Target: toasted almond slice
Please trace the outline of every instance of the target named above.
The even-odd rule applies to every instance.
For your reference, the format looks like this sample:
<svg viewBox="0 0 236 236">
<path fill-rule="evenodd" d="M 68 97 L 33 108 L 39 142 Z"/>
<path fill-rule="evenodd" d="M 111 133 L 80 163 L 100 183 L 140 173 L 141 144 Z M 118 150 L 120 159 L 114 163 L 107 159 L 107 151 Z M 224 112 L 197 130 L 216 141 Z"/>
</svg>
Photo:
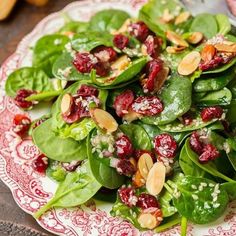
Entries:
<svg viewBox="0 0 236 236">
<path fill-rule="evenodd" d="M 155 81 L 154 90 L 153 92 L 157 92 L 161 89 L 168 77 L 170 69 L 168 68 L 170 67 L 163 67 L 163 68 L 158 74 Z"/>
<path fill-rule="evenodd" d="M 73 99 L 71 95 L 70 94 L 66 94 L 62 97 L 61 104 L 61 113 L 66 116 L 68 116 L 69 115 L 71 111 L 71 107 L 73 103 Z"/>
<path fill-rule="evenodd" d="M 126 55 L 122 55 L 124 56 L 119 57 L 116 61 L 111 64 L 111 69 L 114 71 L 123 71 L 131 62 L 130 58 Z"/>
<path fill-rule="evenodd" d="M 95 109 L 91 109 L 90 112 L 92 118 L 99 127 L 109 133 L 115 132 L 117 130 L 118 126 L 117 122 L 116 121 L 111 114 L 104 110 L 97 108 L 93 108 Z"/>
<path fill-rule="evenodd" d="M 224 52 L 236 53 L 236 43 L 230 45 L 228 44 L 218 44 L 220 43 L 214 45 L 217 50 L 217 51 Z"/>
<path fill-rule="evenodd" d="M 180 35 L 172 31 L 167 30 L 169 31 L 166 32 L 166 36 L 169 41 L 176 45 L 180 46 L 187 47 L 189 46 L 187 42 L 183 39 L 182 38 Z"/>
<path fill-rule="evenodd" d="M 145 184 L 145 180 L 144 179 L 140 173 L 140 172 L 141 171 L 137 170 L 132 179 L 132 182 L 134 186 L 138 188 L 141 187 Z"/>
<path fill-rule="evenodd" d="M 136 160 L 132 157 L 130 158 L 129 159 L 129 160 L 134 167 L 136 171 L 137 168 L 137 164 Z"/>
<path fill-rule="evenodd" d="M 163 15 L 161 19 L 164 23 L 168 23 L 174 19 L 174 16 L 171 14 L 170 13 L 169 9 L 165 9 L 163 13 Z"/>
<path fill-rule="evenodd" d="M 191 34 L 187 39 L 188 42 L 192 44 L 197 44 L 202 41 L 203 37 L 204 37 L 202 33 L 200 32 L 195 32 Z"/>
<path fill-rule="evenodd" d="M 156 162 L 153 166 L 149 172 L 149 173 L 147 177 L 146 184 L 146 188 L 149 193 L 155 196 L 159 194 L 161 191 L 163 187 L 165 182 L 166 168 L 162 162 Z"/>
<path fill-rule="evenodd" d="M 214 57 L 216 53 L 216 49 L 213 45 L 209 44 L 205 45 L 201 52 L 201 59 L 206 62 L 207 62 L 211 61 Z"/>
<path fill-rule="evenodd" d="M 139 170 L 142 177 L 146 180 L 149 172 L 153 165 L 153 161 L 151 157 L 148 153 L 145 153 L 141 155 L 138 161 L 138 170 Z"/>
<path fill-rule="evenodd" d="M 138 218 L 138 221 L 141 227 L 144 228 L 149 229 L 153 229 L 158 225 L 157 218 L 153 215 L 150 213 L 141 213 Z"/>
<path fill-rule="evenodd" d="M 190 12 L 186 11 L 181 13 L 176 17 L 175 21 L 175 25 L 181 24 L 182 23 L 188 20 L 188 19 L 191 15 Z"/>
<path fill-rule="evenodd" d="M 131 110 L 132 109 L 129 109 L 127 115 L 126 113 L 123 117 L 123 120 L 128 121 L 126 122 L 131 123 L 133 121 L 138 119 L 142 117 L 142 115 L 136 112 Z"/>
<path fill-rule="evenodd" d="M 191 52 L 185 56 L 179 64 L 178 67 L 178 73 L 181 75 L 189 75 L 193 73 L 198 67 L 201 60 L 201 56 L 199 52 L 195 51 L 193 51 Z"/>
<path fill-rule="evenodd" d="M 181 47 L 175 46 L 168 46 L 166 49 L 167 52 L 171 54 L 181 53 L 186 47 L 180 46 Z"/>
</svg>

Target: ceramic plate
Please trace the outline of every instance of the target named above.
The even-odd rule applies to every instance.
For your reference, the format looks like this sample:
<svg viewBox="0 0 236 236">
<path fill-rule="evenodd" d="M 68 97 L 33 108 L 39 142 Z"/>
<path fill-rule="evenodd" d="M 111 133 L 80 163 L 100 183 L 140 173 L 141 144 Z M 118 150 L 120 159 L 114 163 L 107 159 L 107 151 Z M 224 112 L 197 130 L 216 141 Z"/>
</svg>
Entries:
<svg viewBox="0 0 236 236">
<path fill-rule="evenodd" d="M 23 39 L 17 48 L 16 52 L 7 59 L 0 69 L 0 172 L 0 177 L 11 190 L 16 203 L 26 212 L 31 214 L 45 204 L 53 195 L 56 188 L 56 184 L 44 175 L 40 175 L 33 170 L 31 166 L 32 161 L 39 155 L 39 151 L 30 139 L 22 140 L 12 131 L 12 120 L 15 114 L 21 112 L 14 104 L 11 99 L 5 96 L 4 87 L 5 80 L 10 73 L 16 69 L 23 66 L 31 65 L 32 54 L 30 48 L 41 36 L 52 33 L 58 30 L 64 23 L 63 13 L 67 13 L 72 19 L 86 21 L 97 11 L 109 8 L 116 8 L 124 10 L 135 16 L 145 0 L 123 0 L 119 1 L 105 0 L 92 0 L 88 1 L 73 2 L 61 11 L 53 14 L 47 17 L 38 24 L 32 32 Z M 41 217 L 38 222 L 42 227 L 51 232 L 58 235 L 76 236 L 80 235 L 125 236 L 152 236 L 153 232 L 140 232 L 127 222 L 109 215 L 111 205 L 106 203 L 90 201 L 87 205 L 74 208 L 58 209 L 53 209 Z M 189 225 L 188 230 L 188 235 L 207 236 L 211 236 L 236 235 L 236 202 L 230 204 L 223 217 L 213 224 L 201 226 Z M 165 232 L 158 234 L 162 236 L 172 236 L 180 234 L 180 228 L 177 226 Z M 39 117 L 45 109 L 40 108 L 29 115 L 33 118 Z"/>
</svg>

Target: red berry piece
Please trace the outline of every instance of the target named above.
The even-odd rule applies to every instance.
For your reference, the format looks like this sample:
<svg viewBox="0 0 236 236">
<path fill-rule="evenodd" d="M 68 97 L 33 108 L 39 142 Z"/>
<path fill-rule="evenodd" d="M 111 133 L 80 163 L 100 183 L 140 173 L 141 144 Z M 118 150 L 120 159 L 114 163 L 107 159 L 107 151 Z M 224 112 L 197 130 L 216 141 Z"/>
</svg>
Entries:
<svg viewBox="0 0 236 236">
<path fill-rule="evenodd" d="M 33 166 L 34 170 L 35 170 L 40 173 L 45 173 L 48 166 L 48 158 L 43 154 L 39 155 L 33 162 Z"/>
<path fill-rule="evenodd" d="M 153 196 L 149 194 L 145 193 L 142 193 L 138 196 L 137 207 L 143 208 L 141 209 L 146 209 L 151 207 L 156 208 L 160 208 L 159 204 L 156 198 L 156 197 Z"/>
<path fill-rule="evenodd" d="M 158 114 L 162 112 L 164 108 L 163 109 L 163 105 L 159 98 L 158 98 L 155 96 L 139 96 L 139 97 L 135 99 L 134 103 L 132 105 L 132 110 L 138 113 L 143 115 L 152 116 Z"/>
<path fill-rule="evenodd" d="M 146 153 L 150 155 L 153 161 L 154 164 L 156 162 L 156 158 L 155 154 L 151 151 L 145 150 L 135 150 L 134 152 L 134 156 L 136 159 L 137 161 L 140 157 L 140 156 Z"/>
<path fill-rule="evenodd" d="M 218 106 L 213 106 L 215 107 L 210 107 L 204 108 L 201 112 L 201 117 L 204 122 L 207 122 L 212 120 L 213 119 L 217 119 L 221 118 L 221 117 L 223 113 L 224 112 L 222 108 Z"/>
<path fill-rule="evenodd" d="M 94 66 L 93 68 L 96 70 L 96 74 L 101 77 L 103 77 L 107 76 L 110 70 L 109 64 L 108 64 L 104 62 L 98 61 Z"/>
<path fill-rule="evenodd" d="M 62 167 L 67 171 L 72 172 L 76 170 L 77 168 L 81 163 L 81 161 L 73 161 L 69 163 L 62 163 Z"/>
<path fill-rule="evenodd" d="M 135 206 L 137 202 L 138 199 L 136 195 L 135 196 L 135 192 L 134 188 L 130 187 L 122 187 L 118 190 L 118 194 L 119 196 L 121 201 L 126 205 L 130 207 Z"/>
<path fill-rule="evenodd" d="M 158 54 L 159 55 L 161 48 L 161 46 L 159 38 L 155 36 L 149 35 L 145 41 L 144 44 L 145 45 L 147 50 L 147 54 L 151 56 L 153 58 L 157 58 Z"/>
<path fill-rule="evenodd" d="M 163 68 L 163 61 L 159 59 L 155 59 L 148 62 L 145 68 L 147 79 L 145 82 L 144 87 L 144 89 L 147 89 L 149 93 L 150 92 L 154 91 L 155 87 L 155 86 L 158 81 L 156 81 L 159 73 Z"/>
<path fill-rule="evenodd" d="M 131 90 L 127 90 L 116 96 L 113 107 L 116 111 L 116 114 L 120 117 L 121 117 L 129 112 L 128 111 L 134 100 L 134 95 L 132 91 Z"/>
<path fill-rule="evenodd" d="M 215 56 L 212 60 L 200 63 L 199 65 L 199 69 L 203 71 L 205 71 L 216 68 L 218 66 L 224 62 L 224 59 L 223 58 L 219 56 Z"/>
<path fill-rule="evenodd" d="M 30 101 L 27 101 L 24 99 L 31 95 L 36 93 L 35 91 L 31 90 L 23 89 L 19 89 L 21 90 L 18 90 L 15 98 L 14 99 L 14 103 L 19 107 L 23 109 L 28 109 L 32 107 L 35 103 Z"/>
<path fill-rule="evenodd" d="M 135 170 L 136 172 L 134 165 L 127 159 L 119 159 L 119 160 L 117 164 L 116 169 L 119 174 L 124 175 L 128 177 L 130 177 L 135 174 Z"/>
<path fill-rule="evenodd" d="M 191 149 L 199 155 L 201 155 L 202 154 L 204 145 L 200 140 L 198 133 L 196 131 L 192 133 L 190 137 L 190 145 Z"/>
<path fill-rule="evenodd" d="M 169 158 L 173 158 L 175 156 L 177 149 L 177 143 L 171 135 L 167 134 L 160 134 L 154 138 L 154 147 L 157 154 L 163 157 Z"/>
<path fill-rule="evenodd" d="M 117 139 L 115 143 L 116 151 L 117 156 L 120 158 L 126 158 L 130 157 L 133 153 L 133 148 L 132 143 L 128 136 L 124 135 L 123 135 Z"/>
<path fill-rule="evenodd" d="M 193 119 L 191 115 L 192 114 L 186 113 L 182 116 L 182 123 L 186 126 L 190 125 L 193 121 Z"/>
<path fill-rule="evenodd" d="M 73 63 L 77 70 L 82 73 L 90 73 L 94 66 L 98 61 L 98 59 L 94 56 L 92 54 L 86 53 L 77 53 L 73 61 Z"/>
<path fill-rule="evenodd" d="M 81 86 L 77 92 L 78 95 L 84 97 L 90 96 L 94 96 L 97 97 L 99 92 L 97 88 L 83 84 L 82 86 L 81 84 Z"/>
<path fill-rule="evenodd" d="M 15 116 L 13 120 L 13 131 L 17 134 L 22 137 L 23 136 L 26 134 L 29 129 L 31 124 L 31 119 L 26 116 L 22 114 L 19 114 L 15 115 Z"/>
<path fill-rule="evenodd" d="M 148 35 L 152 33 L 151 32 L 145 23 L 141 21 L 137 21 L 139 22 L 133 23 L 128 27 L 129 33 L 139 40 L 139 41 L 144 42 L 148 36 Z"/>
<path fill-rule="evenodd" d="M 122 50 L 126 47 L 128 46 L 129 42 L 129 38 L 127 36 L 120 34 L 116 35 L 115 35 L 113 39 L 113 42 L 114 46 L 121 50 Z"/>
<path fill-rule="evenodd" d="M 117 54 L 115 50 L 112 47 L 100 46 L 92 50 L 93 55 L 98 58 L 101 62 L 112 62 L 112 61 L 116 60 L 117 56 Z"/>
<path fill-rule="evenodd" d="M 208 162 L 209 161 L 213 160 L 219 157 L 220 155 L 220 154 L 216 147 L 211 144 L 208 144 L 204 146 L 202 154 L 199 157 L 199 162 L 204 163 Z"/>
</svg>

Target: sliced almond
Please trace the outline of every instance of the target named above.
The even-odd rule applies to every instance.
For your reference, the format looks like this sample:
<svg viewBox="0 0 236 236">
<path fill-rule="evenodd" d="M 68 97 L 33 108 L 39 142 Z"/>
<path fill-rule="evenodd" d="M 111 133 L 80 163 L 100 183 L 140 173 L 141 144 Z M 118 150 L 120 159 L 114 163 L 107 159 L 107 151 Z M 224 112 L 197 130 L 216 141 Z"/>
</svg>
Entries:
<svg viewBox="0 0 236 236">
<path fill-rule="evenodd" d="M 197 44 L 202 41 L 203 37 L 204 37 L 202 33 L 200 32 L 195 32 L 191 34 L 187 39 L 187 41 L 191 44 Z"/>
<path fill-rule="evenodd" d="M 120 72 L 124 70 L 128 67 L 131 62 L 130 58 L 126 55 L 122 55 L 124 56 L 119 57 L 116 61 L 111 64 L 111 68 L 113 71 L 117 71 Z"/>
<path fill-rule="evenodd" d="M 171 54 L 181 53 L 186 47 L 180 46 L 168 46 L 166 49 L 167 52 Z"/>
<path fill-rule="evenodd" d="M 201 59 L 206 62 L 207 62 L 211 61 L 214 57 L 216 53 L 216 48 L 212 45 L 208 44 L 206 45 L 205 45 L 201 52 Z"/>
<path fill-rule="evenodd" d="M 158 225 L 157 218 L 153 215 L 150 213 L 141 213 L 138 218 L 138 221 L 141 227 L 144 228 L 149 229 L 153 229 Z"/>
<path fill-rule="evenodd" d="M 191 52 L 185 56 L 179 64 L 178 67 L 178 73 L 181 75 L 189 75 L 193 73 L 198 67 L 201 60 L 201 56 L 199 52 L 195 51 L 193 51 Z"/>
<path fill-rule="evenodd" d="M 159 194 L 161 191 L 163 187 L 165 182 L 166 168 L 162 162 L 156 162 L 153 166 L 149 172 L 149 173 L 147 177 L 146 184 L 146 188 L 149 193 L 155 196 Z"/>
<path fill-rule="evenodd" d="M 128 121 L 126 122 L 131 123 L 133 121 L 138 119 L 142 117 L 142 115 L 130 109 L 129 109 L 127 114 L 126 114 L 123 116 L 123 120 Z"/>
<path fill-rule="evenodd" d="M 187 47 L 189 46 L 187 42 L 183 39 L 182 38 L 180 35 L 172 31 L 167 30 L 169 31 L 166 32 L 166 36 L 169 41 L 176 45 L 180 46 Z"/>
<path fill-rule="evenodd" d="M 146 180 L 149 172 L 153 165 L 153 161 L 151 157 L 148 153 L 145 153 L 141 155 L 138 161 L 138 170 L 139 170 L 142 177 Z"/>
<path fill-rule="evenodd" d="M 71 111 L 71 107 L 73 103 L 73 99 L 71 95 L 70 94 L 66 94 L 62 97 L 61 104 L 61 113 L 66 116 L 68 116 L 69 115 Z"/>
<path fill-rule="evenodd" d="M 188 19 L 191 15 L 190 12 L 186 11 L 187 12 L 183 12 L 178 15 L 175 20 L 175 25 L 181 24 L 182 23 L 188 20 Z"/>
<path fill-rule="evenodd" d="M 132 157 L 130 158 L 129 159 L 129 160 L 134 167 L 135 171 L 137 168 L 137 164 L 136 160 Z"/>
<path fill-rule="evenodd" d="M 134 186 L 138 188 L 141 187 L 145 184 L 145 180 L 144 179 L 140 173 L 140 172 L 141 171 L 137 170 L 132 179 L 132 182 Z"/>
<path fill-rule="evenodd" d="M 168 68 L 170 67 L 163 67 L 163 68 L 158 74 L 156 78 L 154 87 L 154 91 L 153 91 L 154 93 L 159 91 L 161 89 L 168 77 L 170 69 Z"/>
<path fill-rule="evenodd" d="M 90 112 L 92 118 L 99 127 L 109 133 L 115 132 L 117 129 L 118 128 L 118 124 L 111 114 L 104 110 L 97 108 L 93 108 L 95 109 L 91 109 Z"/>
<path fill-rule="evenodd" d="M 174 18 L 175 17 L 171 14 L 170 13 L 169 9 L 165 9 L 162 16 L 161 21 L 165 22 L 163 23 L 168 23 L 172 21 Z"/>
<path fill-rule="evenodd" d="M 70 31 L 65 31 L 67 32 L 63 32 L 62 34 L 70 38 L 71 38 L 76 34 L 74 32 Z"/>
<path fill-rule="evenodd" d="M 230 45 L 228 44 L 218 44 L 220 43 L 214 45 L 217 50 L 217 51 L 224 52 L 236 53 L 236 43 Z"/>
</svg>

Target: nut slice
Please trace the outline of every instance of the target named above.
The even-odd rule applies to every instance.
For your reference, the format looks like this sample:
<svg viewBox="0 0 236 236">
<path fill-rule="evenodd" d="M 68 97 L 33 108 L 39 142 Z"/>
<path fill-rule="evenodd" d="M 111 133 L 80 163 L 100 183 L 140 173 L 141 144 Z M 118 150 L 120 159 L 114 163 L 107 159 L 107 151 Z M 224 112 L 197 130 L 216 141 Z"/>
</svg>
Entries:
<svg viewBox="0 0 236 236">
<path fill-rule="evenodd" d="M 231 44 L 218 44 L 220 43 L 214 45 L 217 50 L 221 52 L 225 52 L 236 53 L 236 43 L 229 45 Z"/>
<path fill-rule="evenodd" d="M 191 15 L 190 12 L 189 12 L 185 11 L 187 12 L 183 12 L 178 15 L 175 20 L 175 25 L 181 24 L 182 23 L 188 20 L 188 19 Z"/>
<path fill-rule="evenodd" d="M 204 37 L 202 33 L 200 32 L 195 32 L 191 34 L 187 39 L 188 42 L 192 44 L 197 44 L 202 41 L 203 37 Z"/>
<path fill-rule="evenodd" d="M 167 52 L 171 54 L 181 53 L 186 47 L 180 46 L 168 46 L 166 49 Z"/>
<path fill-rule="evenodd" d="M 163 187 L 165 182 L 166 168 L 162 162 L 158 162 L 156 163 L 155 163 L 149 172 L 148 176 L 147 177 L 146 184 L 146 188 L 149 193 L 155 196 L 159 194 L 161 191 Z"/>
<path fill-rule="evenodd" d="M 163 23 L 168 23 L 174 19 L 174 17 L 171 13 L 170 15 L 169 9 L 165 9 L 163 13 L 163 15 L 161 19 L 161 21 L 165 22 Z"/>
<path fill-rule="evenodd" d="M 113 117 L 112 115 L 107 112 L 103 110 L 98 108 L 93 108 L 95 109 L 91 109 L 90 112 L 92 118 L 99 127 L 105 131 L 109 133 L 115 132 L 117 130 L 118 126 L 117 122 L 116 121 Z"/>
<path fill-rule="evenodd" d="M 138 221 L 141 227 L 143 228 L 150 229 L 154 229 L 158 224 L 157 218 L 153 215 L 150 213 L 141 213 L 138 218 Z"/>
<path fill-rule="evenodd" d="M 179 64 L 178 67 L 178 73 L 181 75 L 189 75 L 193 73 L 198 67 L 201 60 L 201 56 L 199 52 L 195 51 L 193 51 L 191 52 L 185 56 Z"/>
<path fill-rule="evenodd" d="M 144 179 L 141 175 L 139 170 L 137 170 L 132 179 L 132 182 L 134 186 L 140 188 L 138 187 L 142 187 L 145 183 L 145 180 Z"/>
<path fill-rule="evenodd" d="M 201 59 L 206 62 L 207 62 L 211 61 L 214 57 L 216 53 L 216 48 L 212 45 L 208 44 L 206 45 L 205 45 L 201 52 Z"/>
<path fill-rule="evenodd" d="M 146 180 L 149 172 L 153 165 L 153 161 L 151 157 L 148 153 L 145 153 L 141 155 L 138 161 L 138 170 L 139 170 L 142 177 Z"/>
<path fill-rule="evenodd" d="M 61 104 L 61 113 L 66 116 L 70 115 L 71 109 L 71 107 L 73 103 L 73 99 L 71 95 L 70 94 L 66 94 L 62 97 Z"/>
<path fill-rule="evenodd" d="M 180 46 L 187 47 L 189 46 L 187 42 L 183 39 L 182 38 L 180 35 L 172 31 L 169 31 L 169 29 L 166 33 L 166 35 L 167 39 L 176 45 Z"/>
<path fill-rule="evenodd" d="M 142 117 L 142 114 L 140 114 L 130 109 L 129 108 L 127 115 L 126 113 L 123 117 L 123 120 L 128 121 L 126 122 L 131 123 L 133 121 L 138 119 Z"/>
</svg>

